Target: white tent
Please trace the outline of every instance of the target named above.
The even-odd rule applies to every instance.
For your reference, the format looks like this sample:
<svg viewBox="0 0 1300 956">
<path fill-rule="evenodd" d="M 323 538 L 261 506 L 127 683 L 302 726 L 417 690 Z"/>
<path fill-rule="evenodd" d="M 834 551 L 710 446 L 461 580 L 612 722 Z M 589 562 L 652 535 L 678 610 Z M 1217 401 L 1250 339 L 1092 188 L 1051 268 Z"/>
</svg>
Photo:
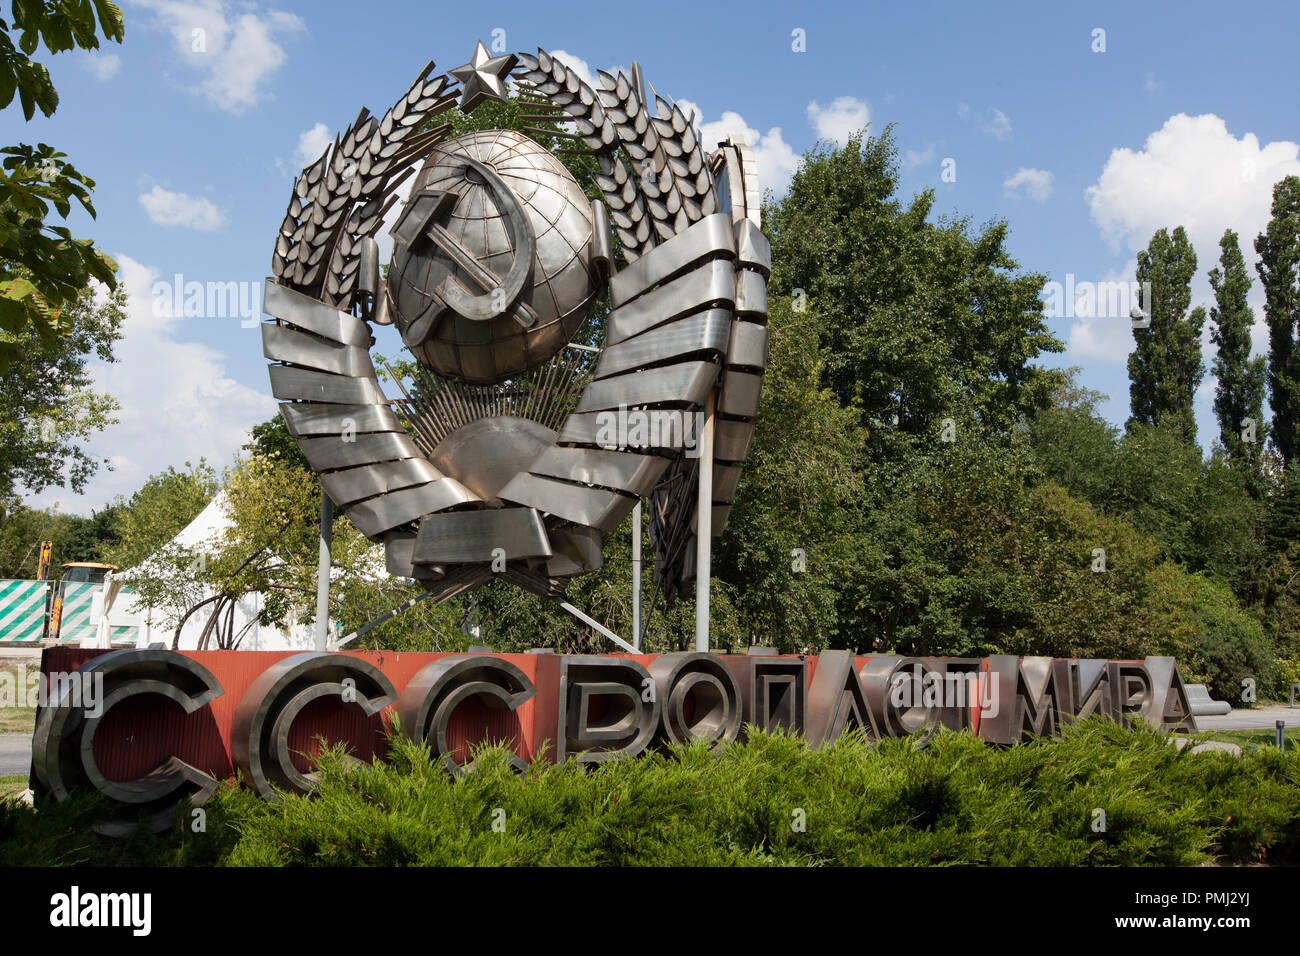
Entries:
<svg viewBox="0 0 1300 956">
<path fill-rule="evenodd" d="M 109 647 L 109 635 L 125 627 L 136 627 L 136 647 L 145 648 L 151 643 L 160 642 L 171 648 L 176 624 L 163 609 L 145 607 L 132 590 L 122 587 L 109 575 L 91 617 L 101 623 L 92 641 L 83 641 L 83 645 Z M 313 625 L 296 624 L 284 629 L 259 625 L 255 620 L 263 606 L 263 596 L 257 592 L 243 596 L 234 607 L 234 629 L 237 634 L 246 625 L 250 626 L 237 647 L 242 650 L 310 650 L 314 645 Z M 171 540 L 170 544 L 202 551 L 216 551 L 218 536 L 232 524 L 225 507 L 226 495 L 221 490 L 194 519 Z M 208 617 L 201 609 L 187 620 L 181 632 L 178 649 L 195 650 Z M 153 555 L 135 568 L 118 574 L 119 578 L 136 577 L 149 574 L 151 565 L 158 566 L 162 563 Z M 214 592 L 207 591 L 195 597 L 194 602 L 212 596 Z M 331 621 L 331 634 L 336 631 L 336 623 Z"/>
</svg>

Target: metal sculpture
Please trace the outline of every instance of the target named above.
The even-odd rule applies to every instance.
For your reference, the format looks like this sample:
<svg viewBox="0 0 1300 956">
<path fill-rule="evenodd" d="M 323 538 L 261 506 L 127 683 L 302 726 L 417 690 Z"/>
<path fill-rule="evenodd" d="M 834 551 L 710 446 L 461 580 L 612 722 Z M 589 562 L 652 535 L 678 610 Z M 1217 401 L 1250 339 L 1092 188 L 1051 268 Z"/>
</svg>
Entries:
<svg viewBox="0 0 1300 956">
<path fill-rule="evenodd" d="M 59 801 L 67 800 L 76 789 L 92 790 L 104 795 L 118 812 L 92 826 L 101 835 L 118 836 L 131 833 L 141 824 L 158 833 L 170 825 L 177 807 L 187 802 L 195 806 L 205 803 L 218 786 L 216 778 L 174 755 L 146 773 L 132 780 L 111 780 L 101 769 L 96 752 L 96 732 L 112 707 L 139 695 L 155 695 L 187 715 L 202 711 L 225 691 L 211 671 L 193 659 L 161 650 L 118 650 L 99 656 L 76 669 L 71 680 L 61 681 L 58 696 L 40 710 L 33 735 L 33 767 L 36 784 Z M 82 689 L 94 681 L 100 684 L 92 707 Z M 122 744 L 115 737 L 105 743 L 105 750 Z"/>
<path fill-rule="evenodd" d="M 300 713 L 316 701 L 348 706 L 367 718 L 374 717 L 398 698 L 390 679 L 371 663 L 348 656 L 307 652 L 285 658 L 264 671 L 254 682 L 235 710 L 231 734 L 231 748 L 234 765 L 265 800 L 277 799 L 278 791 L 302 794 L 309 792 L 315 784 L 315 773 L 303 773 L 295 766 L 289 742 L 292 725 Z"/>
<path fill-rule="evenodd" d="M 385 545 L 389 572 L 417 579 L 437 601 L 474 589 L 496 574 L 534 593 L 558 598 L 571 578 L 601 567 L 601 537 L 649 498 L 657 585 L 669 598 L 690 593 L 696 576 L 707 579 L 709 541 L 721 532 L 751 443 L 767 350 L 766 287 L 771 254 L 758 226 L 757 170 L 746 145 L 728 140 L 709 153 L 680 107 L 656 95 L 652 115 L 639 72 L 600 75 L 597 90 L 546 52 L 491 57 L 480 42 L 470 62 L 438 77 L 430 63 L 400 101 L 378 120 L 366 111 L 299 177 L 276 244 L 265 300 L 264 346 L 276 399 L 325 491 L 364 535 Z M 595 157 L 602 200 L 589 202 L 560 160 L 522 132 L 495 130 L 450 138 L 443 114 L 507 96 L 507 77 L 537 118 L 560 124 L 548 131 Z M 369 354 L 370 324 L 395 324 L 422 367 L 412 392 L 391 403 L 381 389 Z M 394 254 L 387 280 L 381 279 L 375 233 L 418 164 L 408 203 L 393 228 Z M 607 296 L 611 305 L 597 357 L 566 347 L 595 302 Z M 700 590 L 705 629 L 696 646 L 707 649 L 707 588 Z"/>
</svg>

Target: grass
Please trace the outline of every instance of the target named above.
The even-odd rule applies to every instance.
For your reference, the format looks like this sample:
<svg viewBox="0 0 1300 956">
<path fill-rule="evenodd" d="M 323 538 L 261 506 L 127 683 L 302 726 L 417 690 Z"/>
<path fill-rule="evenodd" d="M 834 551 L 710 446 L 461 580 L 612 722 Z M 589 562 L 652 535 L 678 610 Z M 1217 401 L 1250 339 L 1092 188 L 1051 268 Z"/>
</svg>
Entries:
<svg viewBox="0 0 1300 956">
<path fill-rule="evenodd" d="M 204 808 L 205 829 L 194 833 L 188 813 L 166 834 L 113 841 L 91 836 L 88 827 L 107 810 L 91 797 L 33 809 L 0 802 L 0 865 L 121 864 L 228 865 L 575 865 L 1122 865 L 1184 866 L 1208 863 L 1300 863 L 1300 754 L 1267 748 L 1237 756 L 1176 750 L 1164 734 L 1086 720 L 1058 740 L 1040 739 L 1011 748 L 992 747 L 966 734 L 943 732 L 920 752 L 907 739 L 868 743 L 853 733 L 815 752 L 796 736 L 766 735 L 716 751 L 693 745 L 588 767 L 535 765 L 521 776 L 508 769 L 501 749 L 482 749 L 476 772 L 456 780 L 422 749 L 395 737 L 389 762 L 355 766 L 334 749 L 319 759 L 320 784 L 314 796 L 265 802 L 248 791 L 225 785 Z"/>
<path fill-rule="evenodd" d="M 28 788 L 28 778 L 25 774 L 21 776 L 0 776 L 0 800 L 11 797 Z"/>
<path fill-rule="evenodd" d="M 31 734 L 35 728 L 36 707 L 22 707 L 0 704 L 0 733 L 22 733 Z M 40 665 L 38 660 L 24 671 L 21 665 L 8 663 L 0 664 L 0 675 L 8 674 L 13 675 L 3 678 L 8 688 L 15 689 L 22 675 L 29 674 Z"/>
<path fill-rule="evenodd" d="M 1276 749 L 1276 737 L 1274 729 L 1242 729 L 1236 730 L 1209 731 L 1195 735 L 1196 739 L 1214 740 L 1237 744 L 1244 747 L 1250 745 L 1258 747 L 1267 747 Z M 1285 732 L 1286 749 L 1289 753 L 1300 749 L 1300 732 L 1289 726 Z M 1182 735 L 1190 737 L 1194 735 Z"/>
</svg>

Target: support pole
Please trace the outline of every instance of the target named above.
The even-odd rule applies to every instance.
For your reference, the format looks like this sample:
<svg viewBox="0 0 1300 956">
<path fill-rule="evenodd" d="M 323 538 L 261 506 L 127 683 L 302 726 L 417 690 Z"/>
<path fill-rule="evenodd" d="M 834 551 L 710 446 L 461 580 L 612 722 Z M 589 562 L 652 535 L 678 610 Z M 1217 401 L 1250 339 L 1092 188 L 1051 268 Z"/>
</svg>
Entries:
<svg viewBox="0 0 1300 956">
<path fill-rule="evenodd" d="M 329 495 L 322 491 L 321 500 L 316 614 L 314 647 L 316 651 L 322 652 L 327 651 L 329 619 L 329 598 L 332 534 L 332 525 L 334 514 L 334 505 Z"/>
<path fill-rule="evenodd" d="M 641 607 L 642 585 L 642 504 L 639 498 L 632 513 L 632 644 L 638 651 L 641 646 Z"/>
<path fill-rule="evenodd" d="M 698 479 L 696 547 L 696 608 L 695 651 L 708 652 L 710 644 L 711 523 L 713 478 L 715 393 L 711 391 L 707 399 L 704 422 L 700 437 L 700 453 Z"/>
</svg>

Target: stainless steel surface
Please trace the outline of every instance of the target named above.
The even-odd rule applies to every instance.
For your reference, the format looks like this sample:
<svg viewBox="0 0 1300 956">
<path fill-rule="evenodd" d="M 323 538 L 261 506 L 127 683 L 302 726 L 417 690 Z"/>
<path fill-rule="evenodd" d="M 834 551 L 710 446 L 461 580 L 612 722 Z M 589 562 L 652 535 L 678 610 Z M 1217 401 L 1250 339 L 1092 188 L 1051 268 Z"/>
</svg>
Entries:
<svg viewBox="0 0 1300 956">
<path fill-rule="evenodd" d="M 412 564 L 441 565 L 476 563 L 490 563 L 498 559 L 506 561 L 530 558 L 549 558 L 553 554 L 545 528 L 537 511 L 531 508 L 502 508 L 432 514 L 421 521 L 414 548 Z"/>
<path fill-rule="evenodd" d="M 280 408 L 290 434 L 299 438 L 323 435 L 336 435 L 375 432 L 403 432 L 402 427 L 389 407 L 384 405 L 291 403 L 281 403 Z"/>
<path fill-rule="evenodd" d="M 495 502 L 503 487 L 518 473 L 527 469 L 534 460 L 552 448 L 556 437 L 554 432 L 526 418 L 506 416 L 494 416 L 469 423 L 454 431 L 429 454 L 429 461 L 444 473 L 454 477 L 484 501 Z"/>
<path fill-rule="evenodd" d="M 734 334 L 731 328 L 733 324 L 731 313 L 723 309 L 712 309 L 659 326 L 652 330 L 604 348 L 595 367 L 594 378 L 600 379 L 637 369 L 684 359 L 700 357 L 700 353 L 711 352 L 720 356 L 728 353 L 728 341 Z"/>
<path fill-rule="evenodd" d="M 335 503 L 341 506 L 415 485 L 430 483 L 443 477 L 433 465 L 423 458 L 408 459 L 372 464 L 336 471 L 321 475 L 321 485 Z"/>
<path fill-rule="evenodd" d="M 261 326 L 264 354 L 269 359 L 293 363 L 295 365 L 355 378 L 373 375 L 373 368 L 367 349 L 355 346 L 347 346 L 289 328 L 268 323 Z"/>
<path fill-rule="evenodd" d="M 557 447 L 548 448 L 527 469 L 533 474 L 620 490 L 640 497 L 648 494 L 667 466 L 668 458 L 599 449 Z"/>
<path fill-rule="evenodd" d="M 493 383 L 538 364 L 561 350 L 584 320 L 601 283 L 590 260 L 593 227 L 591 205 L 568 170 L 551 154 L 524 135 L 507 129 L 471 133 L 440 144 L 418 175 L 415 197 L 441 196 L 447 201 L 411 207 L 394 232 L 399 241 L 389 277 L 397 313 L 396 323 L 411 350 L 435 372 L 475 383 Z M 527 307 L 528 321 L 520 322 L 517 307 Z M 417 222 L 413 231 L 405 228 L 413 216 Z"/>
<path fill-rule="evenodd" d="M 766 368 L 769 336 L 769 332 L 767 326 L 737 319 L 732 325 L 730 341 L 726 351 L 728 368 L 740 367 L 761 370 Z"/>
<path fill-rule="evenodd" d="M 605 532 L 613 528 L 630 513 L 636 502 L 634 498 L 599 488 L 586 487 L 528 474 L 519 474 L 500 492 L 503 499 L 536 508 L 540 511 Z"/>
<path fill-rule="evenodd" d="M 266 313 L 301 329 L 342 344 L 369 348 L 369 330 L 364 322 L 347 313 L 326 305 L 301 293 L 268 279 L 264 284 L 263 308 Z"/>
<path fill-rule="evenodd" d="M 735 242 L 732 223 L 725 214 L 718 213 L 709 216 L 684 231 L 673 236 L 613 276 L 609 282 L 611 303 L 617 309 L 662 282 L 705 259 L 716 257 L 735 259 Z"/>
<path fill-rule="evenodd" d="M 610 313 L 608 318 L 605 345 L 613 345 L 677 317 L 713 307 L 731 308 L 735 298 L 735 282 L 733 265 L 727 260 L 710 260 L 699 268 L 660 286 Z"/>
<path fill-rule="evenodd" d="M 751 418 L 756 416 L 761 393 L 762 379 L 760 374 L 728 370 L 724 375 L 719 408 L 722 414 L 743 418 Z"/>
<path fill-rule="evenodd" d="M 634 406 L 675 402 L 702 405 L 717 378 L 719 368 L 711 362 L 691 361 L 679 364 L 643 370 L 594 381 L 585 389 L 577 408 L 578 412 L 616 410 L 621 406 Z"/>
<path fill-rule="evenodd" d="M 299 439 L 299 445 L 312 468 L 318 473 L 388 460 L 419 457 L 420 452 L 405 433 L 377 433 L 357 436 L 352 442 L 334 436 L 317 438 Z"/>
<path fill-rule="evenodd" d="M 312 402 L 383 405 L 387 402 L 375 378 L 352 378 L 313 370 L 282 365 L 271 365 L 269 371 L 274 397 L 281 400 L 300 400 Z"/>
</svg>

